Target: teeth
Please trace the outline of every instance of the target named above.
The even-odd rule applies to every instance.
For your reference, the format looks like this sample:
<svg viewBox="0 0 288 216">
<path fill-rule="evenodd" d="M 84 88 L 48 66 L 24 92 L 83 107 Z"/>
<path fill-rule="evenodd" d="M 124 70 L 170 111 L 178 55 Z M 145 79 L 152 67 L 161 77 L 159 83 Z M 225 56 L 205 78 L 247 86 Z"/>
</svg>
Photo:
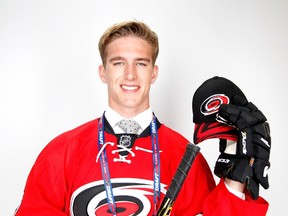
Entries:
<svg viewBox="0 0 288 216">
<path fill-rule="evenodd" d="M 125 86 L 123 85 L 122 87 L 123 89 L 133 91 L 131 90 L 135 90 L 138 88 L 135 86 Z"/>
</svg>

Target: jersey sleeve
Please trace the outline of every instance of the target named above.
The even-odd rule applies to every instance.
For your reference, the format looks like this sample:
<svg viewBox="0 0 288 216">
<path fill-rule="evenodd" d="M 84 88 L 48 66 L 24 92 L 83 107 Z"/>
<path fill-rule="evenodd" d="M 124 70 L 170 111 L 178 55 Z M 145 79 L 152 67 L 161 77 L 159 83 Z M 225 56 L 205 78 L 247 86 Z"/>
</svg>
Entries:
<svg viewBox="0 0 288 216">
<path fill-rule="evenodd" d="M 58 164 L 65 164 L 65 149 L 64 145 L 59 145 L 61 141 L 61 138 L 56 138 L 43 149 L 36 160 L 28 176 L 24 191 L 24 194 L 22 199 L 21 204 L 15 214 L 17 216 L 22 216 L 26 215 L 33 216 L 51 215 L 56 216 L 61 216 L 68 215 L 64 212 L 66 188 L 67 188 L 65 174 L 66 171 L 64 166 Z"/>
<path fill-rule="evenodd" d="M 242 199 L 229 192 L 225 185 L 224 181 L 222 178 L 219 183 L 216 187 L 208 196 L 205 200 L 203 208 L 203 216 L 213 216 L 220 215 L 224 216 L 226 215 L 241 216 L 245 215 L 262 216 L 266 215 L 267 210 L 269 205 L 267 201 L 260 197 L 256 200 L 252 200 L 248 193 L 246 195 L 246 200 L 242 200 Z"/>
<path fill-rule="evenodd" d="M 182 215 L 196 215 L 203 212 L 203 203 L 205 199 L 211 192 L 215 187 L 215 182 L 213 176 L 207 163 L 202 154 L 199 152 L 193 163 L 190 171 L 187 176 L 185 180 L 182 188 L 175 202 L 174 206 L 172 210 L 171 216 Z"/>
</svg>

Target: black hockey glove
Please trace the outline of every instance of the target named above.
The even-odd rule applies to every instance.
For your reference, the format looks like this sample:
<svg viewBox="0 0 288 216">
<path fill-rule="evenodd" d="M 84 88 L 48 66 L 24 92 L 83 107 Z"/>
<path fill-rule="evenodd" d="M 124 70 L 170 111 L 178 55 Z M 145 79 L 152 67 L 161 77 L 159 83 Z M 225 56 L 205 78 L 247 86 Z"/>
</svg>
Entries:
<svg viewBox="0 0 288 216">
<path fill-rule="evenodd" d="M 229 144 L 226 140 L 220 139 L 220 151 L 221 153 L 215 165 L 214 173 L 219 177 L 226 177 L 246 184 L 247 188 L 253 199 L 257 199 L 259 195 L 259 183 L 264 189 L 268 189 L 269 185 L 268 178 L 268 169 L 270 168 L 270 164 L 269 160 L 271 145 L 270 128 L 265 116 L 263 114 L 256 106 L 242 97 L 235 96 L 234 100 L 240 105 L 226 104 L 221 105 L 217 116 L 217 120 L 226 124 L 234 126 L 239 132 L 236 148 L 234 154 L 226 153 L 227 148 L 229 148 Z"/>
</svg>

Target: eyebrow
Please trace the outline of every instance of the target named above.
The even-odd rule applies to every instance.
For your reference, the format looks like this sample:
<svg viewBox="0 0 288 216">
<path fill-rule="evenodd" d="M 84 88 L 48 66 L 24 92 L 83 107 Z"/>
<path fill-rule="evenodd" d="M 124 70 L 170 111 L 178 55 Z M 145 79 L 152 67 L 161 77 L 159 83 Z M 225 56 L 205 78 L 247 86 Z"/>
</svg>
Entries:
<svg viewBox="0 0 288 216">
<path fill-rule="evenodd" d="M 120 56 L 117 56 L 113 58 L 108 61 L 111 62 L 119 60 L 125 60 L 125 58 Z M 152 61 L 148 58 L 137 58 L 134 60 L 139 61 L 151 62 Z"/>
<path fill-rule="evenodd" d="M 151 60 L 147 58 L 136 58 L 137 61 L 140 61 L 151 62 Z"/>
</svg>

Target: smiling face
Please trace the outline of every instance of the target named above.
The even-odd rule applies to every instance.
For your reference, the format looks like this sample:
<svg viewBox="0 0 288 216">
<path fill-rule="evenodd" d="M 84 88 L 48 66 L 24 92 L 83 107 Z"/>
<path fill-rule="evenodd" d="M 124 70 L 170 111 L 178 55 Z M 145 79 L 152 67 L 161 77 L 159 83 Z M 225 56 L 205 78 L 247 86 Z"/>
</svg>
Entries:
<svg viewBox="0 0 288 216">
<path fill-rule="evenodd" d="M 132 36 L 128 36 L 119 38 L 111 42 L 106 48 L 106 65 L 99 65 L 99 75 L 101 80 L 106 83 L 108 88 L 109 106 L 120 114 L 125 117 L 132 117 L 145 110 L 149 107 L 149 95 L 150 87 L 156 80 L 158 73 L 158 66 L 153 65 L 152 58 L 153 53 L 151 45 L 143 39 Z"/>
</svg>

